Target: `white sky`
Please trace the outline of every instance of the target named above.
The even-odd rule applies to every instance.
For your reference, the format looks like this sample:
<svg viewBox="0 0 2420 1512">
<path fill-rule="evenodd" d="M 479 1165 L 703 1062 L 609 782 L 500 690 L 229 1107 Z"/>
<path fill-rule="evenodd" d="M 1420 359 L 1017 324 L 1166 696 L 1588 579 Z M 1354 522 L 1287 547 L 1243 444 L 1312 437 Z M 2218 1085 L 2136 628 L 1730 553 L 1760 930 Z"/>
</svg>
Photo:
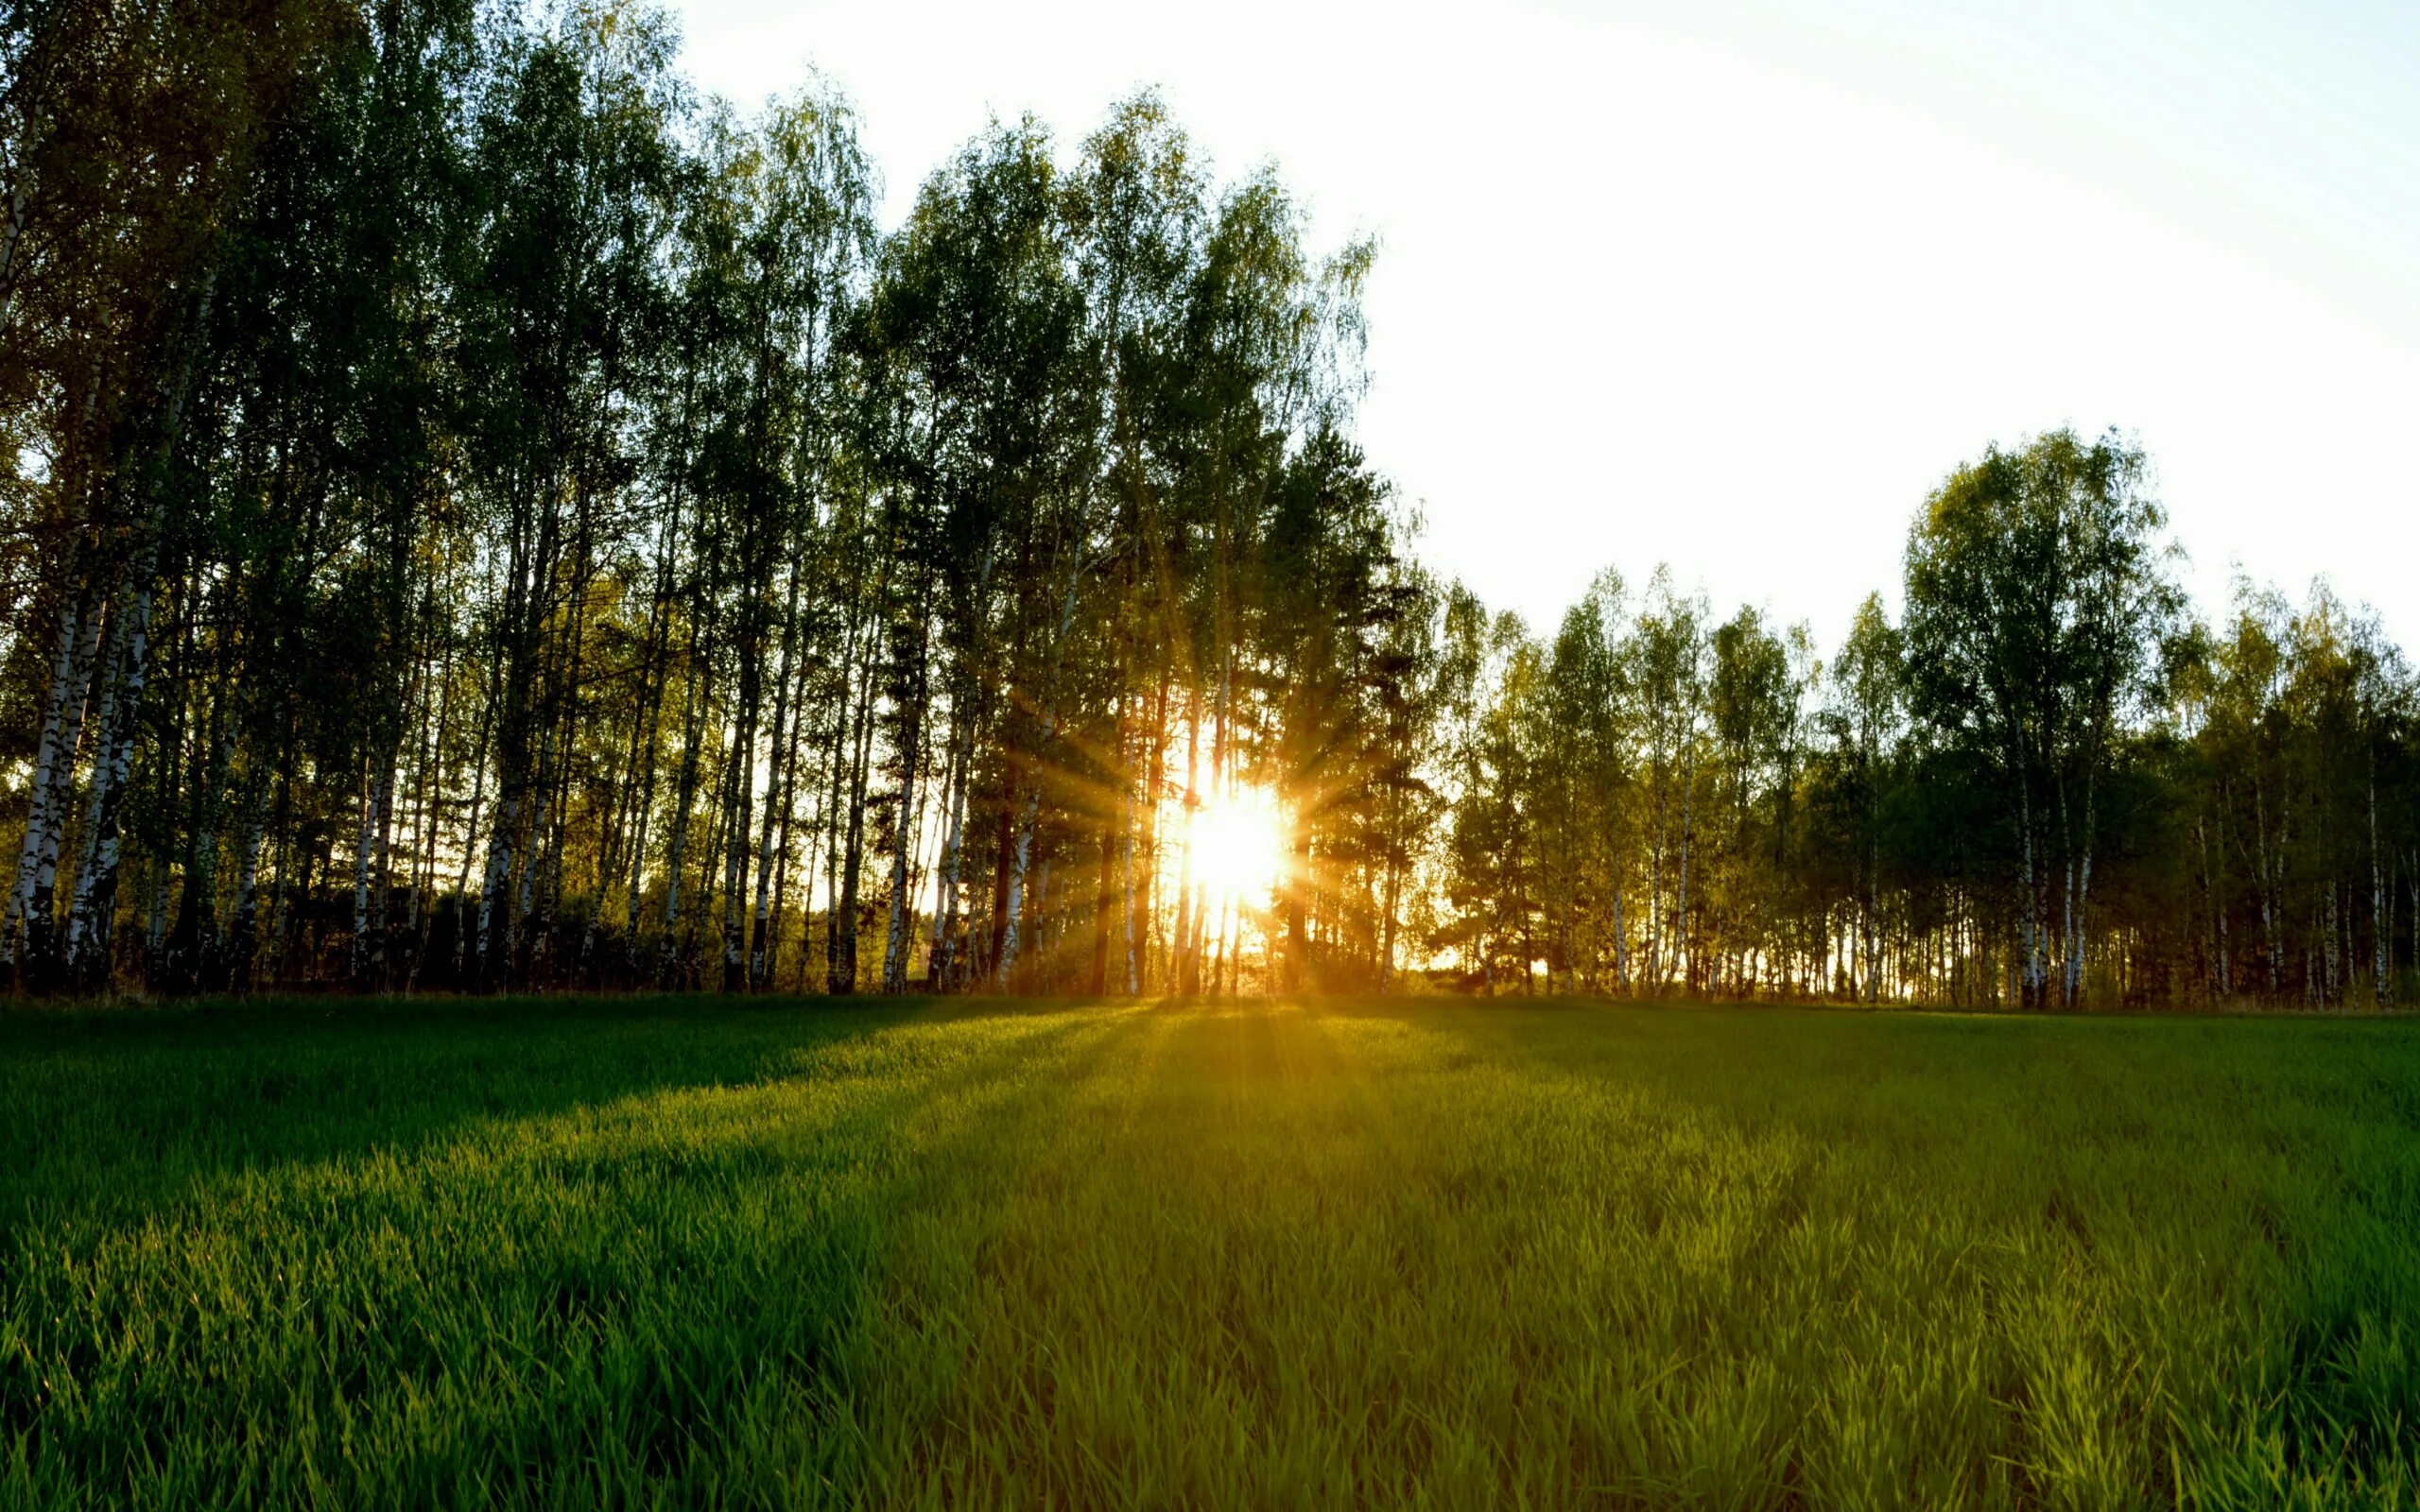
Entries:
<svg viewBox="0 0 2420 1512">
<path fill-rule="evenodd" d="M 1374 382 L 1361 430 L 1373 462 L 1426 507 L 1428 559 L 1545 629 L 1603 564 L 1640 583 L 1660 559 L 1727 609 L 1745 599 L 1811 622 L 1827 649 L 1866 591 L 1895 594 L 1906 525 L 1930 486 L 1987 443 L 2058 425 L 2127 427 L 2150 449 L 2197 594 L 2219 607 L 2236 559 L 2295 594 L 2322 573 L 2420 652 L 2420 481 L 2407 455 L 2420 419 L 2420 3 L 1874 0 L 1830 6 L 1528 0 L 1449 6 L 1362 0 L 1200 0 L 1184 7 L 1103 0 L 684 0 L 685 66 L 702 86 L 746 104 L 795 86 L 810 61 L 857 100 L 894 224 L 925 174 L 993 114 L 1036 113 L 1071 147 L 1121 95 L 1153 83 L 1223 177 L 1272 157 L 1311 210 L 1321 248 L 1365 230 L 1383 247 L 1369 296 Z"/>
</svg>

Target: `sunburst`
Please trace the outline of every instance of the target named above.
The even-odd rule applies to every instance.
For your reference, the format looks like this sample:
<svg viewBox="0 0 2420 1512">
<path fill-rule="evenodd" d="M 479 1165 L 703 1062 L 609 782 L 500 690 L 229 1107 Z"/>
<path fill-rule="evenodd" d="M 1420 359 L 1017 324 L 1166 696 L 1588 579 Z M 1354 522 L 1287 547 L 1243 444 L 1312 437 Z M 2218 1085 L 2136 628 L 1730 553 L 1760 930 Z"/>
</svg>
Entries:
<svg viewBox="0 0 2420 1512">
<path fill-rule="evenodd" d="M 1219 908 L 1229 904 L 1244 909 L 1265 905 L 1282 872 L 1287 853 L 1285 826 L 1274 795 L 1265 788 L 1246 787 L 1210 798 L 1197 813 L 1194 829 L 1194 868 L 1207 907 Z"/>
</svg>

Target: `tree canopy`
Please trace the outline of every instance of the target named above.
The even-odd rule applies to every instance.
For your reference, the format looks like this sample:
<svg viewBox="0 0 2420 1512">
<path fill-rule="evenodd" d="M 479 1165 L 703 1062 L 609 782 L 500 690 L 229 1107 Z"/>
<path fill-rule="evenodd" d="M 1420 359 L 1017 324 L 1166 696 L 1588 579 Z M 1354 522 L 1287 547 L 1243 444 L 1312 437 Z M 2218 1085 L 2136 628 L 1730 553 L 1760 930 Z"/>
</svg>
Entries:
<svg viewBox="0 0 2420 1512">
<path fill-rule="evenodd" d="M 1840 647 L 1654 573 L 1636 588 L 1608 571 L 1547 634 L 1488 607 L 1419 559 L 1418 519 L 1357 440 L 1370 244 L 1319 249 L 1275 168 L 1221 179 L 1154 94 L 1134 95 L 1072 142 L 1032 119 L 998 120 L 935 169 L 888 232 L 852 103 L 822 78 L 748 114 L 691 89 L 660 17 L 608 0 L 542 9 L 443 0 L 218 0 L 202 7 L 27 0 L 1 10 L 0 417 L 15 460 L 0 486 L 0 713 L 12 875 L 0 964 L 26 991 L 619 988 L 1219 993 L 1444 987 L 2066 1006 L 2238 1001 L 2386 1005 L 2420 967 L 2420 772 L 2411 673 L 2372 618 L 2316 587 L 2301 609 L 2247 581 L 2223 624 L 2195 622 L 2138 445 L 2055 431 L 1981 452 L 1921 503 L 1908 539 L 1900 624 L 1868 596 Z"/>
</svg>

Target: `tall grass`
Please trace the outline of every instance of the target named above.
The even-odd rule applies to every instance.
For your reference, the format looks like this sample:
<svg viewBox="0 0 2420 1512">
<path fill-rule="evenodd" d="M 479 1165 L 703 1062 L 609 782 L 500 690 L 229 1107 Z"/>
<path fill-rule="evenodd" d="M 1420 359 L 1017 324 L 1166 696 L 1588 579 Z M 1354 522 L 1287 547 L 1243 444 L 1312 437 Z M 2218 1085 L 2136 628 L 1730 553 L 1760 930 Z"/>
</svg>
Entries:
<svg viewBox="0 0 2420 1512">
<path fill-rule="evenodd" d="M 2420 1026 L 2407 1022 L 2008 1019 L 1575 1006 L 837 1005 L 658 1002 L 610 1005 L 313 1005 L 0 1022 L 0 1507 L 826 1505 L 2410 1506 L 2420 1490 Z"/>
</svg>

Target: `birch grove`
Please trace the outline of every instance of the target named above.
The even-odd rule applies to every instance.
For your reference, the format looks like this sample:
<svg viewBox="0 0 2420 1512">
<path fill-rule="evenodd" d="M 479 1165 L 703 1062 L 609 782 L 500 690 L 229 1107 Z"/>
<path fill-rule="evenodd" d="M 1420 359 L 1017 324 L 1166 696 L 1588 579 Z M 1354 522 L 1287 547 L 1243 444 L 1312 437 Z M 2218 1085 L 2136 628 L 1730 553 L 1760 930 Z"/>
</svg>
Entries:
<svg viewBox="0 0 2420 1512">
<path fill-rule="evenodd" d="M 213 0 L 206 6 L 60 0 L 0 12 L 0 404 L 14 462 L 0 496 L 0 841 L 11 854 L 0 969 L 17 993 L 602 990 L 1167 993 L 1448 988 L 2071 1007 L 2249 1003 L 2331 1008 L 2410 1003 L 2420 960 L 2420 747 L 2411 670 L 2372 616 L 2315 584 L 2298 604 L 2248 581 L 2216 624 L 2188 611 L 2139 446 L 2056 432 L 1983 451 L 1918 502 L 1894 602 L 1867 596 L 1839 647 L 1658 570 L 1633 581 L 1611 570 L 1546 634 L 1421 562 L 1417 510 L 1358 442 L 1370 244 L 1320 248 L 1277 169 L 1222 174 L 1148 92 L 1075 135 L 1000 118 L 930 171 L 890 225 L 854 105 L 819 77 L 749 112 L 694 90 L 663 18 L 619 0 L 474 7 L 452 0 Z"/>
<path fill-rule="evenodd" d="M 499 8 L 293 0 L 218 28 L 172 7 L 11 11 L 5 399 L 22 458 L 9 495 L 15 866 L 0 954 L 26 991 L 622 988 L 1152 989 L 1202 952 L 1214 903 L 1170 868 L 1203 792 L 1284 785 L 1323 891 L 1356 892 L 1355 909 L 1261 933 L 1346 976 L 1378 971 L 1374 899 L 1403 882 L 1416 814 L 1377 815 L 1380 718 L 1395 680 L 1368 652 L 1429 604 L 1400 509 L 1352 443 L 1363 247 L 1318 256 L 1273 173 L 1223 183 L 1148 94 L 1071 142 L 1028 120 L 998 123 L 941 166 L 887 231 L 851 103 L 819 79 L 749 115 L 688 88 L 663 22 L 639 7 Z M 1196 709 L 1194 782 L 1173 781 L 1174 708 Z M 1295 710 L 1281 690 L 1309 655 L 1334 696 Z M 1319 557 L 1325 605 L 1291 593 L 1289 553 Z"/>
</svg>

